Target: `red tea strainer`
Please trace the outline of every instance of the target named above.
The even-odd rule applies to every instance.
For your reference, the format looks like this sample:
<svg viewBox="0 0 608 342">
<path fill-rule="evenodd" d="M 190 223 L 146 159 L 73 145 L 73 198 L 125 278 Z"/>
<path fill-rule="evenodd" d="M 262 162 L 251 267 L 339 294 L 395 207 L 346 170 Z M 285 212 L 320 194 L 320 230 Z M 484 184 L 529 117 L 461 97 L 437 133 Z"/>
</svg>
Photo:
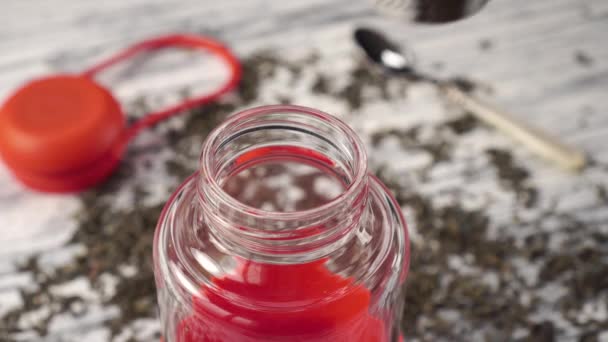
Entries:
<svg viewBox="0 0 608 342">
<path fill-rule="evenodd" d="M 49 76 L 29 82 L 12 94 L 0 108 L 0 155 L 8 167 L 21 182 L 32 189 L 45 192 L 71 192 L 83 190 L 101 182 L 117 167 L 130 140 L 143 129 L 191 108 L 211 102 L 234 88 L 240 80 L 241 68 L 237 58 L 222 44 L 208 37 L 178 34 L 159 37 L 138 43 L 79 74 L 62 74 Z M 168 47 L 207 50 L 222 60 L 231 72 L 228 80 L 214 91 L 185 101 L 176 105 L 148 114 L 127 128 L 121 107 L 109 90 L 95 81 L 94 76 L 108 67 L 138 53 Z"/>
</svg>

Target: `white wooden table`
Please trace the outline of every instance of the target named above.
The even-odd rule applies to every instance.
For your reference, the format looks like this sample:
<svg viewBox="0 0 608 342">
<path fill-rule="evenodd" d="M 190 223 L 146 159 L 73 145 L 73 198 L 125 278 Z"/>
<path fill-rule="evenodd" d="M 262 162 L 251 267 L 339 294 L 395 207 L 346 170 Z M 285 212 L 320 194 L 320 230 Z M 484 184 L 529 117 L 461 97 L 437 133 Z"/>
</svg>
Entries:
<svg viewBox="0 0 608 342">
<path fill-rule="evenodd" d="M 287 58 L 298 58 L 318 50 L 321 62 L 316 67 L 339 84 L 347 81 L 348 72 L 360 57 L 351 39 L 352 29 L 362 23 L 387 30 L 396 41 L 409 44 L 417 53 L 421 69 L 443 76 L 465 75 L 489 85 L 493 92 L 483 95 L 523 120 L 538 126 L 585 151 L 598 163 L 608 165 L 608 0 L 493 0 L 485 10 L 469 20 L 442 27 L 409 27 L 376 15 L 365 0 L 313 0 L 303 1 L 239 0 L 207 1 L 118 0 L 96 1 L 66 0 L 2 0 L 0 7 L 0 100 L 9 95 L 13 89 L 32 77 L 60 71 L 77 71 L 103 56 L 140 39 L 167 32 L 189 32 L 211 34 L 228 43 L 242 57 L 260 49 L 273 48 Z M 404 151 L 390 139 L 375 147 L 369 144 L 371 164 L 390 163 L 391 172 L 404 177 L 410 185 L 439 202 L 453 200 L 448 189 L 461 189 L 470 194 L 470 207 L 486 203 L 491 217 L 490 235 L 522 237 L 536 229 L 546 229 L 555 239 L 555 249 L 576 247 L 559 243 L 576 235 L 580 244 L 593 233 L 608 234 L 608 211 L 597 190 L 596 184 L 608 185 L 608 167 L 592 166 L 578 175 L 567 174 L 534 158 L 527 151 L 490 129 L 479 129 L 455 141 L 454 158 L 433 168 L 428 179 L 419 179 L 409 174 L 428 163 L 428 154 Z M 82 205 L 78 197 L 37 194 L 22 188 L 4 167 L 0 165 L 0 315 L 22 304 L 18 289 L 35 286 L 35 280 L 15 265 L 40 252 L 50 270 L 68 260 L 79 246 L 65 246 L 76 226 L 73 216 Z M 372 93 L 361 108 L 351 112 L 344 101 L 313 93 L 305 86 L 286 88 L 279 77 L 265 86 L 260 103 L 276 102 L 285 88 L 294 103 L 312 106 L 339 115 L 352 124 L 368 144 L 373 133 L 386 128 L 431 127 L 451 117 L 432 86 L 412 85 L 406 98 L 383 101 Z M 124 104 L 129 103 L 142 94 L 171 102 L 185 85 L 201 88 L 222 76 L 220 70 L 189 55 L 169 54 L 148 64 L 134 76 L 106 80 Z M 517 161 L 531 172 L 530 180 L 541 192 L 540 206 L 555 202 L 560 212 L 590 223 L 587 233 L 525 225 L 526 217 L 534 217 L 539 211 L 527 211 L 517 206 L 512 194 L 503 191 L 483 152 L 488 146 L 511 150 Z M 582 325 L 573 324 L 551 305 L 569 288 L 538 278 L 539 262 L 513 260 L 514 272 L 529 280 L 529 294 L 540 298 L 541 305 L 525 319 L 554 322 L 558 341 L 576 341 L 585 330 L 584 321 L 608 322 L 608 292 L 599 293 L 594 303 L 582 303 L 576 314 Z M 96 304 L 96 294 L 78 279 L 61 290 L 86 297 L 91 309 L 82 322 L 65 316 L 53 320 L 48 336 L 39 336 L 26 328 L 44 312 L 33 313 L 22 323 L 23 331 L 10 337 L 22 340 L 62 341 L 108 341 L 109 333 L 100 323 L 115 314 L 113 309 Z M 152 171 L 137 171 L 134 178 L 155 180 L 146 201 L 150 206 L 164 202 L 178 180 L 166 175 L 162 154 L 137 158 L 154 160 Z M 117 339 L 151 340 L 159 328 L 155 319 L 141 319 Z M 466 180 L 465 161 L 482 170 L 480 179 Z M 161 139 L 162 132 L 142 134 L 135 146 Z M 413 243 L 425 246 L 417 226 L 412 221 Z M 599 341 L 608 341 L 608 326 L 594 331 Z M 453 267 L 467 269 L 467 259 L 454 256 Z M 473 331 L 468 334 L 470 340 L 483 340 L 489 336 Z M 514 210 L 523 216 L 523 224 L 511 221 Z M 515 339 L 531 333 L 524 329 L 508 338 Z M 304 71 L 301 83 L 311 82 Z M 130 206 L 127 195 L 121 205 Z M 593 247 L 605 251 L 608 245 Z M 452 340 L 465 336 L 454 333 Z M 9 338 L 0 331 L 0 339 Z M 460 324 L 452 321 L 455 330 Z"/>
</svg>

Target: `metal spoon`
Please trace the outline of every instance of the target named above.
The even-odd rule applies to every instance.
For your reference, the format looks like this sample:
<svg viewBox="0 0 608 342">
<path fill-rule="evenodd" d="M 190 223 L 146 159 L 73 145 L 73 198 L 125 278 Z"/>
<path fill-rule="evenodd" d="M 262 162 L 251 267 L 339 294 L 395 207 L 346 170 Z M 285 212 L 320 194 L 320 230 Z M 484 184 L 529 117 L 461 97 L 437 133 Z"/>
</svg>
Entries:
<svg viewBox="0 0 608 342">
<path fill-rule="evenodd" d="M 567 170 L 581 170 L 587 162 L 585 154 L 578 150 L 563 144 L 556 139 L 537 129 L 529 126 L 515 119 L 506 113 L 480 101 L 461 89 L 454 81 L 442 80 L 417 72 L 413 67 L 413 55 L 401 52 L 397 45 L 387 40 L 383 35 L 370 29 L 360 28 L 354 32 L 354 39 L 371 60 L 393 73 L 418 80 L 425 80 L 437 85 L 442 93 L 450 100 L 459 105 L 476 117 L 526 146 L 529 150 Z"/>
</svg>

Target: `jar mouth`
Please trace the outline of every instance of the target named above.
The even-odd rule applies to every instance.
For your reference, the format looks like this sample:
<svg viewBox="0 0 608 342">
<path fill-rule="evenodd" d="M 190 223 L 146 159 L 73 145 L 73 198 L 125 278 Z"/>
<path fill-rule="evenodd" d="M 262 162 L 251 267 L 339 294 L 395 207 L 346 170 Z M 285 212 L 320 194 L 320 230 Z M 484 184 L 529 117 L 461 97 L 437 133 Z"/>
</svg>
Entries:
<svg viewBox="0 0 608 342">
<path fill-rule="evenodd" d="M 200 177 L 206 188 L 205 193 L 210 193 L 225 206 L 236 212 L 242 212 L 253 218 L 266 218 L 271 217 L 277 220 L 297 220 L 303 217 L 318 217 L 341 206 L 347 198 L 356 198 L 366 184 L 367 168 L 367 156 L 362 142 L 354 131 L 345 123 L 333 115 L 308 107 L 293 105 L 268 105 L 245 110 L 231 116 L 219 126 L 213 130 L 204 142 L 200 160 Z M 341 144 L 342 152 L 352 163 L 348 171 L 349 180 L 341 193 L 324 203 L 308 209 L 291 211 L 281 211 L 267 210 L 244 203 L 227 193 L 218 179 L 217 153 L 220 149 L 230 142 L 233 137 L 248 131 L 247 123 L 275 114 L 275 119 L 281 119 L 281 114 L 297 116 L 310 121 L 311 127 L 315 126 L 315 122 L 326 127 L 331 127 L 333 137 L 324 137 L 320 134 L 316 136 L 333 145 L 332 141 L 337 135 Z M 202 195 L 201 190 L 199 186 L 199 194 Z M 284 122 L 289 124 L 289 119 Z M 295 122 L 296 127 L 299 122 Z"/>
</svg>

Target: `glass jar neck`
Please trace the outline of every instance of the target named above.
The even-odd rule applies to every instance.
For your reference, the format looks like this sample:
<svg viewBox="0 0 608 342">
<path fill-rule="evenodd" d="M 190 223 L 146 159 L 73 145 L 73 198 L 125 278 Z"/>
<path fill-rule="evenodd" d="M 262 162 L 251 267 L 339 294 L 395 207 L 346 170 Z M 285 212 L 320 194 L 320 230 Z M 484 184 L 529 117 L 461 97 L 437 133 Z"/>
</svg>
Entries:
<svg viewBox="0 0 608 342">
<path fill-rule="evenodd" d="M 257 108 L 245 111 L 231 117 L 210 135 L 204 143 L 201 157 L 197 188 L 202 218 L 218 242 L 233 253 L 262 261 L 277 263 L 305 262 L 322 258 L 341 246 L 359 224 L 368 206 L 368 187 L 367 160 L 362 144 L 353 130 L 331 115 L 310 108 L 287 105 L 277 105 Z M 317 206 L 295 211 L 271 211 L 239 201 L 225 190 L 227 182 L 241 172 L 268 162 L 289 162 L 307 165 L 326 173 L 338 181 L 343 189 L 340 194 Z"/>
</svg>

